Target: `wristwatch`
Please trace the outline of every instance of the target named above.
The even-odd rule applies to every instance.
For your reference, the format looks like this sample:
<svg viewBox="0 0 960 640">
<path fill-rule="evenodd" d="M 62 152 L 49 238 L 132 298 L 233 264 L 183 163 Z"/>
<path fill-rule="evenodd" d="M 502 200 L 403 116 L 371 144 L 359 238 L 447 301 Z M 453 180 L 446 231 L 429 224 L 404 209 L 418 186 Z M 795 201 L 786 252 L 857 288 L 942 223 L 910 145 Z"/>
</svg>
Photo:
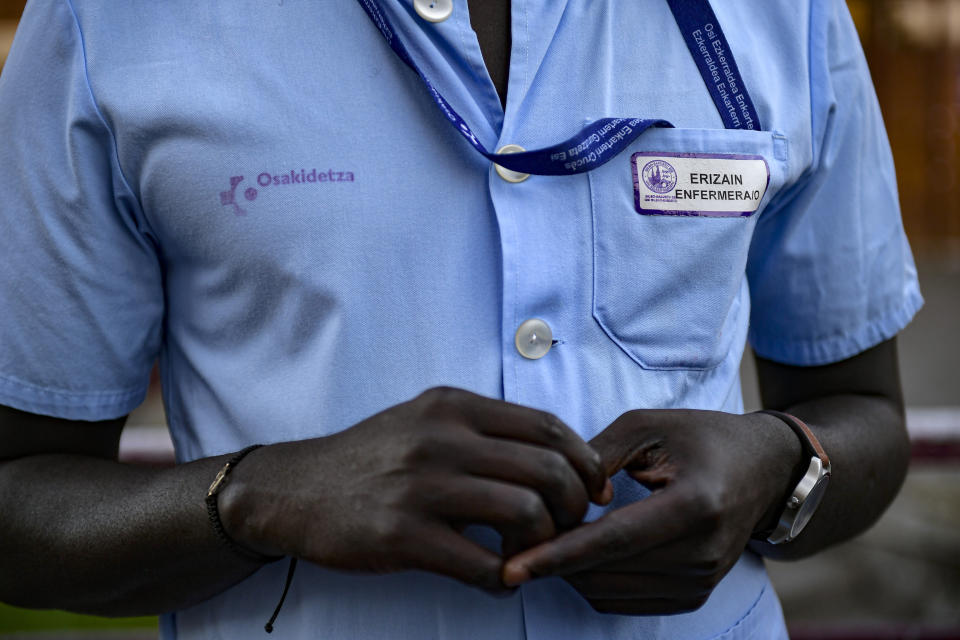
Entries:
<svg viewBox="0 0 960 640">
<path fill-rule="evenodd" d="M 763 410 L 758 413 L 766 413 L 777 417 L 790 426 L 800 439 L 803 449 L 804 457 L 810 456 L 809 465 L 804 475 L 791 493 L 779 518 L 776 528 L 766 538 L 767 542 L 774 544 L 786 543 L 795 539 L 806 526 L 818 507 L 825 493 L 831 474 L 831 464 L 828 456 L 817 438 L 805 423 L 792 415 L 772 410 Z"/>
</svg>

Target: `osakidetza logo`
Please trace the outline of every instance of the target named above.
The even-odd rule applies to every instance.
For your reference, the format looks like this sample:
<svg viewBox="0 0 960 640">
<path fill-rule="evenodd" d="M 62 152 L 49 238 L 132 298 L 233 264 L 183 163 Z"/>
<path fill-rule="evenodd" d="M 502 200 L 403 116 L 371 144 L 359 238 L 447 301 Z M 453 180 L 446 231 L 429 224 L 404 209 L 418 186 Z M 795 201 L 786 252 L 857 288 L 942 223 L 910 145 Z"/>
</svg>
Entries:
<svg viewBox="0 0 960 640">
<path fill-rule="evenodd" d="M 230 190 L 220 192 L 220 201 L 222 206 L 230 206 L 234 214 L 238 216 L 247 216 L 247 210 L 239 205 L 237 191 L 241 190 L 243 199 L 250 203 L 255 202 L 261 193 L 267 189 L 311 185 L 317 186 L 332 183 L 352 183 L 356 181 L 354 173 L 350 171 L 329 169 L 325 171 L 315 168 L 284 171 L 280 173 L 264 172 L 258 173 L 255 178 L 244 187 L 244 175 L 231 176 L 229 180 Z"/>
</svg>

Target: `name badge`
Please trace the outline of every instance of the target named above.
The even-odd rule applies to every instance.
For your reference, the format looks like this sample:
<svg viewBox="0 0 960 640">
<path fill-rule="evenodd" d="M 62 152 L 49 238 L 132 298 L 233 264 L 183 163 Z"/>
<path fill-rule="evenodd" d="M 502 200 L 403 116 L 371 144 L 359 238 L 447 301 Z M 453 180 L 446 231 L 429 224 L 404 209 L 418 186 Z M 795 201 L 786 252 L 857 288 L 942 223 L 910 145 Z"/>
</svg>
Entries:
<svg viewBox="0 0 960 640">
<path fill-rule="evenodd" d="M 647 215 L 709 216 L 714 217 L 749 217 L 758 210 L 769 183 L 769 168 L 764 158 L 756 155 L 637 152 L 631 156 L 636 212 Z"/>
</svg>

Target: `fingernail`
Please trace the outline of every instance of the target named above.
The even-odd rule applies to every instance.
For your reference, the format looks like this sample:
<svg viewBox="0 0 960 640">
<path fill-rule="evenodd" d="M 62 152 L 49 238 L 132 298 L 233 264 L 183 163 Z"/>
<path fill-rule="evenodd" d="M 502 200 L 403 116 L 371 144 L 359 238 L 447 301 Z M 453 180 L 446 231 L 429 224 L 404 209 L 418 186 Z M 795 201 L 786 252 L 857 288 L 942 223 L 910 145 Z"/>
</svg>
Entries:
<svg viewBox="0 0 960 640">
<path fill-rule="evenodd" d="M 508 562 L 504 567 L 502 574 L 502 580 L 505 586 L 510 587 L 515 587 L 527 582 L 531 579 L 531 575 L 529 571 L 525 566 L 515 563 Z"/>
</svg>

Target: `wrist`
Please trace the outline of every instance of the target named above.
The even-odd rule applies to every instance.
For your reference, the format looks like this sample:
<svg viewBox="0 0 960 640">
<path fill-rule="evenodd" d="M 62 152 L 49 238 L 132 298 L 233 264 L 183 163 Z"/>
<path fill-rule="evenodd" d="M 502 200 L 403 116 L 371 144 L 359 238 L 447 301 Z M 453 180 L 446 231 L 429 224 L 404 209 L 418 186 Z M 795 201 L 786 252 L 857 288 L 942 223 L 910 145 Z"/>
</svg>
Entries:
<svg viewBox="0 0 960 640">
<path fill-rule="evenodd" d="M 791 493 L 806 469 L 802 443 L 792 429 L 779 418 L 773 415 L 758 412 L 751 414 L 759 423 L 757 427 L 765 433 L 769 444 L 769 461 L 767 480 L 764 484 L 768 490 L 765 495 L 763 503 L 766 507 L 754 525 L 753 532 L 755 537 L 765 540 L 768 534 L 776 528 L 779 517 Z"/>
<path fill-rule="evenodd" d="M 251 452 L 230 471 L 229 480 L 219 492 L 217 498 L 219 515 L 223 530 L 226 536 L 242 548 L 266 557 L 275 558 L 285 555 L 282 551 L 271 544 L 268 526 L 273 516 L 272 508 L 276 504 L 264 495 L 263 483 L 257 480 L 262 476 L 263 459 L 271 456 L 264 446 Z"/>
</svg>

